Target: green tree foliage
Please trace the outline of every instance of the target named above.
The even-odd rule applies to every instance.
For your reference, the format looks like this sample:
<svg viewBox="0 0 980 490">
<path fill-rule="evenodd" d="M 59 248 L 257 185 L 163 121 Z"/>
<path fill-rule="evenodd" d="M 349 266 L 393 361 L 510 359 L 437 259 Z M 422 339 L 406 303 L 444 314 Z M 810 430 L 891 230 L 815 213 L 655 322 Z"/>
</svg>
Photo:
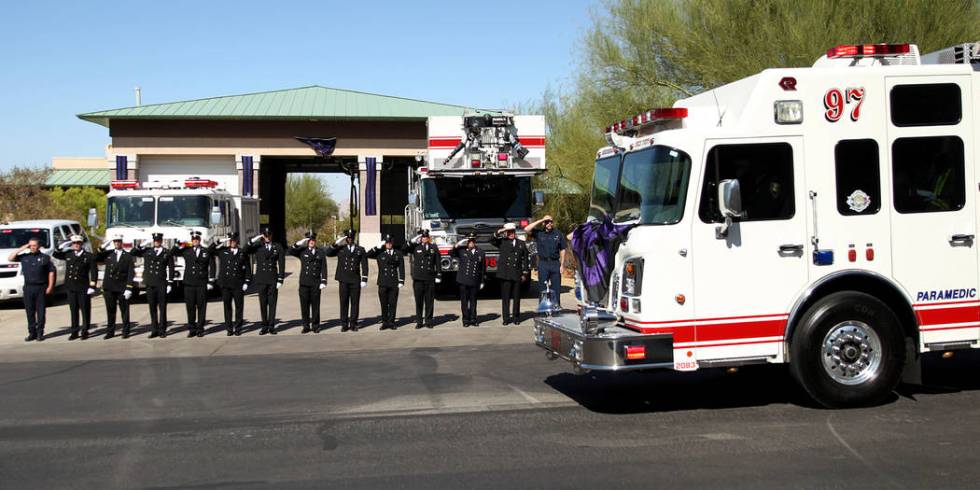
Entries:
<svg viewBox="0 0 980 490">
<path fill-rule="evenodd" d="M 0 173 L 0 221 L 39 219 L 40 215 L 50 204 L 50 199 L 43 185 L 50 173 L 50 169 L 25 167 L 15 167 L 7 171 Z"/>
<path fill-rule="evenodd" d="M 45 217 L 77 220 L 83 227 L 87 227 L 89 209 L 95 208 L 100 221 L 94 233 L 100 237 L 104 237 L 105 228 L 106 192 L 94 187 L 73 187 L 68 189 L 54 188 L 48 192 L 51 203 L 49 208 L 45 213 Z"/>
<path fill-rule="evenodd" d="M 839 44 L 886 42 L 913 42 L 925 53 L 963 42 L 980 40 L 980 7 L 976 0 L 806 0 L 607 0 L 582 42 L 582 60 L 573 89 L 564 94 L 547 93 L 542 104 L 549 123 L 548 158 L 550 167 L 588 190 L 596 149 L 603 145 L 602 129 L 611 122 L 647 109 L 672 105 L 675 100 L 743 78 L 772 67 L 808 67 L 829 48 Z M 585 204 L 565 212 L 581 222 L 588 210 Z M 560 201 L 547 204 L 546 210 L 558 216 L 568 203 Z"/>
<path fill-rule="evenodd" d="M 289 176 L 286 183 L 285 202 L 287 238 L 291 240 L 299 238 L 303 232 L 313 229 L 319 233 L 332 232 L 332 226 L 329 231 L 325 228 L 329 221 L 338 214 L 338 207 L 321 180 L 315 176 L 306 174 Z"/>
</svg>

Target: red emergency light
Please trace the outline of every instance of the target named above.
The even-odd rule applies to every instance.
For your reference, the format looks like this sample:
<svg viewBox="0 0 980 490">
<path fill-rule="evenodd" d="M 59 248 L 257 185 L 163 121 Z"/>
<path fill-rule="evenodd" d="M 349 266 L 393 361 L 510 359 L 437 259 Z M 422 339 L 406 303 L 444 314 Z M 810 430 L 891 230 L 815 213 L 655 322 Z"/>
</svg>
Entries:
<svg viewBox="0 0 980 490">
<path fill-rule="evenodd" d="M 899 44 L 872 44 L 850 45 L 840 45 L 832 48 L 827 51 L 827 57 L 832 59 L 837 58 L 862 57 L 865 56 L 882 56 L 908 54 L 910 51 L 910 44 L 905 43 Z"/>
<path fill-rule="evenodd" d="M 185 187 L 190 188 L 214 188 L 217 186 L 217 182 L 209 179 L 203 179 L 196 178 L 192 179 L 187 179 L 185 182 Z"/>
<path fill-rule="evenodd" d="M 626 345 L 625 348 L 625 358 L 628 360 L 642 360 L 646 358 L 645 345 Z"/>
<path fill-rule="evenodd" d="M 481 161 L 478 159 L 472 159 L 471 162 L 471 167 L 474 168 L 479 168 L 481 164 Z"/>
<path fill-rule="evenodd" d="M 137 189 L 139 186 L 139 182 L 136 180 L 112 180 L 109 186 L 113 189 Z"/>
<path fill-rule="evenodd" d="M 507 161 L 508 159 L 508 154 L 506 153 L 500 152 L 502 153 L 498 153 L 497 156 L 498 161 L 503 162 Z"/>
<path fill-rule="evenodd" d="M 649 124 L 670 120 L 682 119 L 688 117 L 688 108 L 659 108 L 649 110 L 645 112 L 613 124 L 606 128 L 606 133 L 613 132 L 618 133 L 636 127 L 640 127 Z"/>
</svg>

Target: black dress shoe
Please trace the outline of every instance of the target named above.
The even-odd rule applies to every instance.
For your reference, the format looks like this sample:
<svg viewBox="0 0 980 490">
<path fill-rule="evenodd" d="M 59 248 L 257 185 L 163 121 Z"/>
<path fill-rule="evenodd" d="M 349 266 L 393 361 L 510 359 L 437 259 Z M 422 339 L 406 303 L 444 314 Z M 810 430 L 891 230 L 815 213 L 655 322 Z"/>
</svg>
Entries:
<svg viewBox="0 0 980 490">
<path fill-rule="evenodd" d="M 463 322 L 462 326 L 465 328 L 469 327 L 469 323 L 467 322 Z"/>
<path fill-rule="evenodd" d="M 268 332 L 268 328 L 262 328 L 259 333 L 259 335 L 266 335 Z"/>
<path fill-rule="evenodd" d="M 312 329 L 308 326 L 304 326 L 301 332 L 302 333 L 309 333 L 311 330 Z"/>
<path fill-rule="evenodd" d="M 312 328 L 313 333 L 320 333 L 321 328 L 318 326 L 316 326 Z"/>
<path fill-rule="evenodd" d="M 421 329 L 423 328 L 423 324 L 419 323 L 420 324 L 417 324 L 415 328 L 417 329 Z"/>
<path fill-rule="evenodd" d="M 79 337 L 78 333 L 71 333 L 68 339 L 70 341 L 78 339 Z"/>
<path fill-rule="evenodd" d="M 358 331 L 358 327 L 356 326 L 352 326 L 351 329 L 353 332 L 357 332 Z"/>
<path fill-rule="evenodd" d="M 159 336 L 161 338 L 166 338 L 167 336 L 167 332 L 165 329 L 160 331 Z"/>
<path fill-rule="evenodd" d="M 205 334 L 205 332 L 203 328 L 198 330 L 196 336 L 200 338 L 204 336 Z"/>
<path fill-rule="evenodd" d="M 277 331 L 276 328 L 272 327 L 273 328 L 270 328 L 268 333 L 272 335 L 277 335 Z"/>
<path fill-rule="evenodd" d="M 187 337 L 190 338 L 194 337 L 196 336 L 196 332 L 192 329 L 189 329 Z"/>
<path fill-rule="evenodd" d="M 130 332 L 126 331 L 124 331 L 122 335 L 123 340 L 124 339 L 128 339 L 130 336 Z"/>
<path fill-rule="evenodd" d="M 229 328 L 226 332 L 227 337 L 228 336 L 232 336 L 234 335 L 234 331 L 230 329 Z"/>
<path fill-rule="evenodd" d="M 114 337 L 114 332 L 110 331 L 104 335 L 104 339 L 108 340 Z"/>
<path fill-rule="evenodd" d="M 236 336 L 240 336 L 242 334 L 242 330 L 240 328 L 236 328 L 238 329 L 235 329 L 234 334 Z"/>
<path fill-rule="evenodd" d="M 349 327 L 345 325 L 341 328 L 341 332 L 347 332 L 349 329 Z"/>
<path fill-rule="evenodd" d="M 37 338 L 36 334 L 30 334 L 23 340 L 26 342 L 35 341 Z"/>
<path fill-rule="evenodd" d="M 43 333 L 39 333 L 36 337 L 36 341 L 39 342 L 41 342 L 45 340 L 44 334 Z"/>
<path fill-rule="evenodd" d="M 81 339 L 84 340 L 88 339 L 89 336 L 88 331 L 84 331 L 84 329 L 81 334 Z"/>
<path fill-rule="evenodd" d="M 426 324 L 426 328 L 431 329 L 432 329 L 435 327 L 431 324 Z"/>
<path fill-rule="evenodd" d="M 161 335 L 156 331 L 152 331 L 150 335 L 149 334 L 149 338 L 155 338 Z"/>
</svg>

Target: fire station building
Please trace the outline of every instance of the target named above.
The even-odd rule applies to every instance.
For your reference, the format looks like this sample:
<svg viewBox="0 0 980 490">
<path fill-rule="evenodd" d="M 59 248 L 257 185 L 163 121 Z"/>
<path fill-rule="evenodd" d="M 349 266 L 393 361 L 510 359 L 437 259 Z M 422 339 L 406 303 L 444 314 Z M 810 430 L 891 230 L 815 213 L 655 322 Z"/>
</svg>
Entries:
<svg viewBox="0 0 980 490">
<path fill-rule="evenodd" d="M 362 244 L 379 240 L 382 233 L 390 233 L 400 240 L 404 237 L 404 209 L 408 201 L 408 169 L 427 148 L 426 119 L 431 116 L 464 114 L 468 107 L 315 86 L 300 88 L 131 107 L 79 114 L 78 118 L 107 127 L 111 140 L 105 160 L 113 179 L 180 180 L 192 177 L 211 178 L 230 191 L 260 198 L 261 223 L 269 223 L 276 237 L 285 238 L 285 213 L 284 188 L 288 172 L 344 172 L 358 179 L 360 189 L 357 204 Z M 333 153 L 323 157 L 297 138 L 337 138 Z"/>
</svg>

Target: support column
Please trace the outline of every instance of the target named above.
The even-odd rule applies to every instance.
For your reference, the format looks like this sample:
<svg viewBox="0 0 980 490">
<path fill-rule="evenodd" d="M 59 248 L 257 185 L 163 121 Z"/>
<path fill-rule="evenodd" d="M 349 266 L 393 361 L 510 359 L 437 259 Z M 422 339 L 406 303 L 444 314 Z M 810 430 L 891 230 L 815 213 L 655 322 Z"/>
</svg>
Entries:
<svg viewBox="0 0 980 490">
<path fill-rule="evenodd" d="M 258 197 L 259 181 L 259 172 L 261 161 L 261 155 L 235 154 L 236 164 L 236 168 L 238 175 L 238 191 L 242 196 L 249 197 Z M 250 179 L 246 178 L 246 173 L 249 159 L 251 159 Z"/>
<path fill-rule="evenodd" d="M 381 240 L 380 190 L 380 180 L 383 157 L 372 155 L 358 155 L 359 173 L 359 210 L 360 232 L 359 243 L 363 246 L 372 246 Z M 373 195 L 375 201 L 374 205 L 375 213 L 371 215 L 366 215 L 367 205 L 367 187 L 368 181 L 367 158 L 375 158 Z"/>
</svg>

